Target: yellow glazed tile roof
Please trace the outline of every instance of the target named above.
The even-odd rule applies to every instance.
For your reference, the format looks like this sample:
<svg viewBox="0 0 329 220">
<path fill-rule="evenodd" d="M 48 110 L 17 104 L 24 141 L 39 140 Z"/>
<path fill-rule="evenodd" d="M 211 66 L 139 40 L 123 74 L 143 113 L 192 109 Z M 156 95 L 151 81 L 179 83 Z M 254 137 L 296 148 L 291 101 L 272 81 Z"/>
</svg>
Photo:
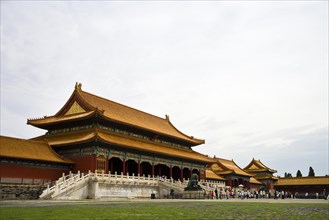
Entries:
<svg viewBox="0 0 329 220">
<path fill-rule="evenodd" d="M 68 120 L 72 120 L 76 117 L 80 118 L 87 115 L 91 112 L 97 111 L 101 113 L 101 116 L 108 120 L 117 122 L 138 128 L 147 130 L 158 133 L 158 134 L 180 139 L 188 142 L 194 145 L 203 144 L 205 141 L 201 139 L 194 138 L 193 136 L 188 136 L 176 129 L 170 121 L 168 116 L 165 118 L 161 118 L 133 108 L 126 106 L 104 98 L 92 94 L 81 90 L 81 84 L 78 84 L 70 98 L 60 111 L 56 115 L 39 119 L 34 119 L 28 120 L 28 124 L 41 127 L 46 124 L 56 123 L 59 121 L 63 121 L 62 117 L 64 117 Z M 74 105 L 80 105 L 80 110 L 83 109 L 87 112 L 80 111 L 80 113 L 65 115 L 70 109 L 70 105 Z M 79 100 L 73 102 L 72 100 Z"/>
<path fill-rule="evenodd" d="M 107 143 L 122 146 L 127 148 L 155 153 L 179 158 L 190 159 L 200 161 L 206 163 L 210 163 L 212 160 L 208 157 L 200 153 L 190 150 L 181 149 L 167 146 L 158 143 L 145 140 L 141 140 L 137 138 L 125 136 L 120 135 L 113 132 L 102 131 L 101 129 L 93 129 L 80 132 L 76 132 L 71 134 L 55 135 L 47 135 L 36 138 L 39 140 L 46 138 L 46 139 L 50 146 L 54 147 L 54 148 L 67 145 L 71 143 L 79 143 L 89 141 L 94 138 L 100 139 Z"/>
<path fill-rule="evenodd" d="M 238 174 L 239 175 L 251 177 L 252 175 L 247 173 L 240 168 L 233 160 L 228 160 L 221 158 L 214 158 L 213 160 L 214 162 L 219 164 L 220 166 L 226 168 L 221 171 L 215 172 L 217 174 L 222 175 L 232 173 Z"/>
<path fill-rule="evenodd" d="M 253 159 L 244 169 L 244 171 L 252 173 L 259 172 L 263 172 L 267 171 L 272 173 L 276 173 L 277 171 L 268 167 L 265 165 L 259 160 L 257 160 Z"/>
<path fill-rule="evenodd" d="M 329 185 L 329 176 L 319 176 L 317 177 L 299 177 L 283 178 L 279 178 L 275 185 L 280 186 L 299 185 Z"/>
<path fill-rule="evenodd" d="M 250 178 L 250 183 L 253 184 L 262 185 L 262 183 L 253 177 Z"/>
<path fill-rule="evenodd" d="M 69 164 L 74 163 L 67 159 L 60 157 L 57 153 L 53 151 L 49 145 L 43 142 L 37 141 L 27 140 L 9 137 L 4 136 L 0 136 L 0 157 L 12 158 L 43 161 L 58 163 L 64 163 Z"/>
<path fill-rule="evenodd" d="M 226 179 L 220 176 L 219 176 L 216 174 L 210 169 L 206 169 L 206 179 L 213 179 L 223 181 L 227 180 Z"/>
<path fill-rule="evenodd" d="M 61 116 L 48 116 L 50 117 L 45 116 L 42 118 L 34 119 L 30 119 L 28 120 L 28 124 L 37 125 L 42 124 L 46 124 L 50 123 L 52 124 L 59 123 L 63 122 L 70 121 L 74 120 L 87 118 L 96 113 L 94 112 L 96 111 L 91 111 L 82 113 L 78 114 L 74 114 Z"/>
<path fill-rule="evenodd" d="M 254 177 L 259 180 L 271 179 L 276 180 L 278 179 L 278 177 L 271 175 L 272 176 L 260 174 L 255 174 Z"/>
</svg>

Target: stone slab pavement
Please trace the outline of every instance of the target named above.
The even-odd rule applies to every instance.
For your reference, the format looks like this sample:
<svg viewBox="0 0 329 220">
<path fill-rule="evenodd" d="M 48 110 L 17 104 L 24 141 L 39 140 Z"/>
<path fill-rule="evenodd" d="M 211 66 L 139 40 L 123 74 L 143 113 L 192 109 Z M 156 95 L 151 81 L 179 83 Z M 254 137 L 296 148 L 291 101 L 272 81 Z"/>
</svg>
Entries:
<svg viewBox="0 0 329 220">
<path fill-rule="evenodd" d="M 49 206 L 82 205 L 105 205 L 113 203 L 131 203 L 146 202 L 150 202 L 154 203 L 157 202 L 161 203 L 166 202 L 170 202 L 174 203 L 176 202 L 180 203 L 189 202 L 204 202 L 225 203 L 234 202 L 251 203 L 251 202 L 255 203 L 259 202 L 266 203 L 308 203 L 329 204 L 329 200 L 319 199 L 280 199 L 276 200 L 272 199 L 243 199 L 245 200 L 237 199 L 227 199 L 229 200 L 223 199 L 222 200 L 210 199 L 199 200 L 193 199 L 125 199 L 109 200 L 89 199 L 87 200 L 4 200 L 0 201 L 0 206 L 3 207 L 38 207 Z"/>
</svg>

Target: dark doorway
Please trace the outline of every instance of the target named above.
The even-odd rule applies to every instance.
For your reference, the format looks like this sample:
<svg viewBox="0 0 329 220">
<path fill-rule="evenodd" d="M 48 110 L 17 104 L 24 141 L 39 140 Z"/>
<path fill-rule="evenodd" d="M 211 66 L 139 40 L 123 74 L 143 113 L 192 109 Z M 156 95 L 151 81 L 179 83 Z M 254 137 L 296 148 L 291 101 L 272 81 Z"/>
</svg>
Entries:
<svg viewBox="0 0 329 220">
<path fill-rule="evenodd" d="M 183 171 L 183 179 L 187 179 L 186 180 L 190 178 L 190 169 L 186 168 L 184 168 Z"/>
<path fill-rule="evenodd" d="M 167 166 L 163 164 L 157 164 L 159 165 L 155 165 L 155 176 L 162 176 L 160 177 L 165 176 L 166 178 L 170 178 L 170 168 Z"/>
<path fill-rule="evenodd" d="M 136 161 L 129 159 L 131 160 L 127 160 L 126 163 L 126 170 L 127 172 L 126 173 L 130 175 L 128 176 L 132 176 L 134 174 L 136 176 L 138 176 L 138 163 Z"/>
<path fill-rule="evenodd" d="M 179 167 L 175 166 L 173 167 L 172 168 L 172 178 L 175 180 L 179 180 L 181 176 L 180 177 L 181 173 L 181 169 Z"/>
<path fill-rule="evenodd" d="M 141 175 L 140 173 L 141 177 L 143 175 L 148 176 L 148 175 L 152 176 L 152 165 L 148 162 L 142 162 L 140 166 L 141 166 Z"/>
<path fill-rule="evenodd" d="M 118 175 L 121 175 L 122 171 L 123 173 L 122 167 L 123 163 L 121 159 L 116 157 L 113 157 L 109 159 L 109 172 L 112 174 L 114 174 L 116 171 Z"/>
</svg>

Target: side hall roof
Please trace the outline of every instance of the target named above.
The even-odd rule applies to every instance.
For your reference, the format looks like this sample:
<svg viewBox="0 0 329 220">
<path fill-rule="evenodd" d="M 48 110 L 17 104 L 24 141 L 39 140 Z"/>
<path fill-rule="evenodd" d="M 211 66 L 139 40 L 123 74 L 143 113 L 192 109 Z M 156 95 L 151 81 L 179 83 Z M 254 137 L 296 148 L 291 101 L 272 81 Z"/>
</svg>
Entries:
<svg viewBox="0 0 329 220">
<path fill-rule="evenodd" d="M 121 135 L 114 132 L 104 130 L 100 129 L 92 128 L 92 129 L 76 132 L 70 133 L 72 134 L 65 133 L 53 135 L 46 135 L 35 138 L 36 140 L 40 140 L 45 139 L 54 149 L 59 147 L 63 147 L 71 145 L 71 144 L 84 143 L 94 140 L 94 139 L 101 140 L 106 143 L 115 145 L 134 150 L 145 151 L 156 154 L 166 155 L 167 156 L 186 159 L 189 160 L 195 160 L 204 163 L 211 163 L 212 159 L 200 153 L 196 152 L 191 149 L 190 150 L 167 146 L 164 144 L 146 140 L 141 140 L 141 139 L 130 136 Z"/>
<path fill-rule="evenodd" d="M 262 185 L 263 183 L 259 181 L 253 177 L 252 178 L 251 176 L 250 181 L 251 184 Z"/>
<path fill-rule="evenodd" d="M 243 169 L 244 171 L 252 173 L 261 172 L 267 172 L 265 171 L 272 173 L 276 173 L 277 171 L 268 167 L 261 162 L 260 160 L 256 160 L 253 158 L 251 162 Z"/>
<path fill-rule="evenodd" d="M 329 176 L 317 176 L 315 177 L 293 177 L 279 178 L 277 182 L 276 181 L 275 186 L 285 186 L 304 185 L 325 185 L 329 186 Z"/>
<path fill-rule="evenodd" d="M 40 141 L 27 140 L 4 136 L 0 136 L 0 157 L 7 158 L 17 159 L 32 160 L 48 162 L 67 164 L 74 164 L 71 160 L 64 158 L 60 156 L 54 151 L 52 149 L 47 143 Z"/>
<path fill-rule="evenodd" d="M 225 181 L 226 179 L 216 174 L 209 168 L 207 168 L 206 171 L 206 179 L 210 179 L 214 180 Z"/>
<path fill-rule="evenodd" d="M 79 120 L 90 116 L 96 112 L 98 112 L 103 119 L 126 125 L 140 129 L 145 130 L 173 138 L 182 140 L 189 143 L 193 146 L 205 143 L 204 140 L 195 138 L 187 135 L 178 130 L 170 121 L 167 115 L 163 118 L 138 110 L 118 103 L 98 96 L 81 90 L 81 84 L 76 84 L 75 89 L 69 99 L 59 112 L 52 116 L 35 119 L 29 119 L 27 123 L 37 127 L 45 129 L 53 124 L 57 124 L 64 121 Z"/>
<path fill-rule="evenodd" d="M 214 164 L 211 166 L 213 171 L 218 175 L 224 175 L 233 174 L 250 177 L 254 175 L 247 173 L 240 168 L 233 160 L 229 160 L 221 158 L 216 158 L 216 156 L 213 160 Z"/>
</svg>

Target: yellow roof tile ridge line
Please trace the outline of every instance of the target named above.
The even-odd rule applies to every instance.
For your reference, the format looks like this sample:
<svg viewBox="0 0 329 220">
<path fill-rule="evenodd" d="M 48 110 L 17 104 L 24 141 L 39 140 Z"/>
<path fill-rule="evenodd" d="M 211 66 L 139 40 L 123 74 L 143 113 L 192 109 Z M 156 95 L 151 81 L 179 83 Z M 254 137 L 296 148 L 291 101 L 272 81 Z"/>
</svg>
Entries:
<svg viewBox="0 0 329 220">
<path fill-rule="evenodd" d="M 162 121 L 169 122 L 170 126 L 172 127 L 178 132 L 184 136 L 193 140 L 203 142 L 201 143 L 205 143 L 205 140 L 196 138 L 192 137 L 194 136 L 189 136 L 185 134 L 179 130 L 171 123 L 169 119 L 169 115 L 165 115 L 165 118 L 160 117 L 144 111 L 142 111 L 138 109 L 122 104 L 114 101 L 97 95 L 81 90 L 81 87 L 79 91 L 79 92 L 84 93 L 91 96 L 101 99 L 105 101 L 108 101 L 118 105 L 122 106 L 126 108 L 128 108 L 141 113 L 146 114 L 150 116 L 155 117 L 162 120 Z M 87 103 L 94 108 L 96 107 L 88 103 L 89 102 L 82 97 L 86 103 Z"/>
<path fill-rule="evenodd" d="M 55 117 L 56 117 L 60 115 L 60 113 L 62 113 L 65 108 L 73 98 L 76 92 L 77 88 L 77 82 L 75 88 L 75 89 L 72 93 L 69 98 L 59 111 L 52 116 Z"/>
<path fill-rule="evenodd" d="M 230 162 L 232 162 L 233 159 L 229 160 L 230 159 L 218 158 L 216 156 L 216 159 L 223 160 Z"/>
<path fill-rule="evenodd" d="M 117 102 L 100 96 L 94 94 L 81 90 L 80 89 L 81 93 L 86 93 L 88 95 L 96 97 L 100 99 L 102 99 L 106 101 L 108 101 L 121 106 L 137 111 L 142 113 L 147 114 L 151 116 L 156 117 L 162 120 L 166 120 L 166 119 L 156 115 L 154 115 L 150 113 L 148 113 L 144 111 L 131 107 Z M 93 105 L 89 104 L 84 98 L 84 101 L 88 103 L 88 104 L 92 106 Z"/>
<path fill-rule="evenodd" d="M 74 90 L 69 98 L 66 102 L 58 112 L 52 116 L 50 117 L 56 117 L 60 115 L 64 110 L 65 108 L 70 102 L 74 97 L 74 96 L 78 96 L 82 102 L 88 106 L 90 108 L 94 110 L 93 106 L 91 105 L 85 100 L 84 99 L 80 93 L 82 91 L 81 89 L 82 85 L 80 82 L 79 84 L 76 82 Z M 86 112 L 89 112 L 86 110 L 85 108 Z"/>
<path fill-rule="evenodd" d="M 232 161 L 236 167 L 238 167 L 241 171 L 250 176 L 255 176 L 246 172 L 234 162 L 233 158 Z"/>
<path fill-rule="evenodd" d="M 41 144 L 39 143 L 43 144 L 41 143 L 45 144 L 49 144 L 44 142 L 44 141 L 33 140 L 29 139 L 25 139 L 16 137 L 8 136 L 0 135 L 0 137 L 13 139 L 21 141 L 25 141 L 38 143 Z"/>
<path fill-rule="evenodd" d="M 55 152 L 49 144 L 49 143 L 45 141 L 47 139 L 45 138 L 41 140 L 37 140 L 25 139 L 15 137 L 0 135 L 0 137 L 10 139 L 12 139 L 20 142 L 25 141 L 27 142 L 39 144 L 46 145 L 49 150 L 53 153 L 55 154 L 53 155 L 64 162 L 57 162 L 53 161 L 51 162 L 58 163 L 74 163 L 70 159 L 62 157 Z M 48 161 L 46 160 L 42 160 L 36 159 L 39 161 Z"/>
<path fill-rule="evenodd" d="M 216 158 L 218 157 L 214 158 L 217 159 L 216 162 L 218 165 L 219 163 L 224 170 L 225 167 L 226 171 L 228 171 L 235 172 L 233 171 L 235 170 L 231 169 L 221 162 L 221 160 L 224 160 L 228 162 L 232 162 L 230 160 L 222 158 Z"/>
<path fill-rule="evenodd" d="M 251 165 L 252 167 L 252 163 L 253 165 L 255 161 L 254 156 L 251 161 L 252 162 L 250 162 L 245 166 L 243 170 L 248 170 Z M 258 167 L 258 166 L 257 165 L 257 167 Z"/>
<path fill-rule="evenodd" d="M 196 138 L 193 136 L 189 136 L 182 132 L 173 125 L 170 120 L 168 115 L 166 115 L 166 121 L 178 132 L 184 136 L 192 139 L 196 141 L 204 142 L 203 143 L 204 145 L 205 141 L 204 139 L 200 139 Z"/>
<path fill-rule="evenodd" d="M 270 169 L 269 167 L 268 167 L 260 161 L 260 159 L 259 159 L 257 160 L 256 160 L 259 164 L 265 168 Z"/>
<path fill-rule="evenodd" d="M 271 171 L 275 173 L 278 171 L 267 166 L 263 163 L 259 160 L 261 159 L 259 159 L 256 161 L 266 169 L 269 171 Z"/>
</svg>

